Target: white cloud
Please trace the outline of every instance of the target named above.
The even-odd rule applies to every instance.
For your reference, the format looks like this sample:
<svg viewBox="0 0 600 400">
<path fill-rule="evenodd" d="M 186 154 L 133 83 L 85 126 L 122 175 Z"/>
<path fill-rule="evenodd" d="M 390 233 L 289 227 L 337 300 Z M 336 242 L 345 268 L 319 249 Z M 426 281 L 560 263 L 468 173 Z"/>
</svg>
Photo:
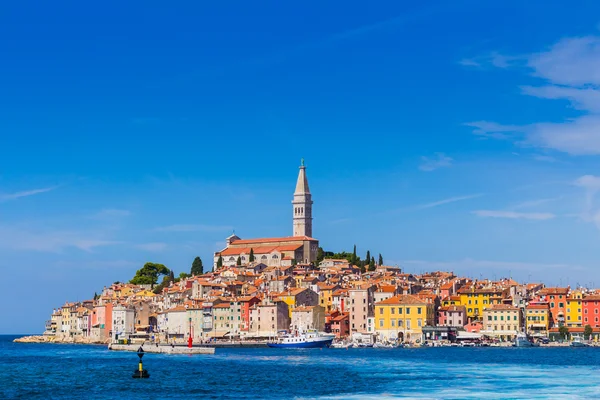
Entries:
<svg viewBox="0 0 600 400">
<path fill-rule="evenodd" d="M 420 170 L 425 171 L 433 171 L 437 169 L 451 166 L 454 160 L 450 157 L 447 156 L 443 153 L 437 152 L 439 153 L 435 153 L 435 157 L 428 157 L 422 156 L 421 159 L 422 163 L 419 167 Z"/>
<path fill-rule="evenodd" d="M 51 187 L 43 188 L 24 191 L 6 194 L 0 194 L 0 201 L 5 201 L 14 200 L 20 198 L 48 192 L 54 190 L 60 186 L 53 186 Z"/>
<path fill-rule="evenodd" d="M 475 121 L 462 124 L 473 128 L 473 134 L 480 136 L 497 139 L 508 139 L 514 136 L 514 134 L 523 130 L 523 127 L 515 125 L 504 125 L 493 122 L 487 121 Z"/>
<path fill-rule="evenodd" d="M 160 242 L 152 242 L 150 243 L 146 243 L 135 245 L 135 248 L 146 251 L 151 252 L 160 252 L 165 250 L 168 246 L 166 243 Z"/>
<path fill-rule="evenodd" d="M 154 231 L 159 232 L 192 232 L 196 231 L 213 232 L 227 231 L 234 229 L 230 226 L 208 225 L 196 224 L 177 224 L 173 225 L 155 228 Z"/>
<path fill-rule="evenodd" d="M 596 209 L 595 204 L 595 199 L 597 194 L 600 189 L 600 176 L 584 175 L 574 181 L 574 185 L 585 189 L 585 198 L 584 207 L 580 215 L 580 217 L 583 221 L 596 223 L 600 230 L 600 210 Z"/>
<path fill-rule="evenodd" d="M 527 57 L 527 65 L 532 69 L 535 76 L 542 78 L 557 84 L 571 86 L 585 86 L 591 84 L 596 85 L 600 85 L 600 37 L 596 36 L 563 38 L 546 51 L 534 54 Z"/>
<path fill-rule="evenodd" d="M 501 218 L 516 219 L 541 220 L 546 220 L 555 218 L 555 214 L 549 213 L 527 213 L 511 211 L 497 210 L 477 210 L 472 212 L 474 214 L 481 217 Z"/>
<path fill-rule="evenodd" d="M 535 207 L 540 205 L 558 200 L 561 197 L 556 197 L 554 198 L 547 198 L 532 200 L 522 202 L 517 204 L 510 208 L 514 210 L 526 208 Z"/>
<path fill-rule="evenodd" d="M 473 195 L 461 196 L 453 197 L 437 201 L 416 206 L 412 209 L 426 209 L 435 207 L 447 204 L 471 199 L 483 196 L 483 194 L 471 194 Z"/>
<path fill-rule="evenodd" d="M 69 248 L 76 248 L 87 252 L 91 252 L 98 247 L 120 244 L 122 242 L 105 239 L 96 234 L 74 231 L 61 231 L 31 230 L 18 227 L 0 226 L 0 248 L 4 248 L 8 250 L 52 252 L 59 253 Z"/>
<path fill-rule="evenodd" d="M 524 136 L 523 143 L 534 146 L 555 150 L 573 155 L 600 155 L 600 70 L 600 36 L 563 38 L 545 51 L 523 56 L 509 57 L 509 64 L 487 58 L 487 63 L 502 68 L 508 65 L 518 65 L 514 60 L 523 61 L 526 68 L 530 69 L 533 76 L 544 79 L 547 84 L 540 86 L 521 86 L 523 94 L 545 99 L 564 100 L 576 109 L 584 111 L 586 115 L 568 119 L 561 123 L 535 122 L 523 126 L 504 125 L 488 121 L 481 121 L 465 124 L 474 127 L 473 134 L 500 139 L 517 139 L 514 134 L 518 133 Z"/>
</svg>

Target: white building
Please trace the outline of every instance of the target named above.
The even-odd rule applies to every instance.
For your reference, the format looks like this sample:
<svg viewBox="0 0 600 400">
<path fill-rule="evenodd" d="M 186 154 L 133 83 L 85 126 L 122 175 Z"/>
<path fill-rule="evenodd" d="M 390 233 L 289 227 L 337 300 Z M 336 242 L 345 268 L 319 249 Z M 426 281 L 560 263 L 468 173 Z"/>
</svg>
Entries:
<svg viewBox="0 0 600 400">
<path fill-rule="evenodd" d="M 127 337 L 135 332 L 135 310 L 119 305 L 114 307 L 112 311 L 112 340 L 115 341 L 120 338 Z"/>
</svg>

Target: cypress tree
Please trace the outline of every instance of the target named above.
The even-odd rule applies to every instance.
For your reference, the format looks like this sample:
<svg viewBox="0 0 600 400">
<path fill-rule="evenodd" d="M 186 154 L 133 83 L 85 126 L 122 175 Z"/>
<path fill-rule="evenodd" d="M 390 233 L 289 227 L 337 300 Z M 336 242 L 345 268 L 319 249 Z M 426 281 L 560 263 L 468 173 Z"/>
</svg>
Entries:
<svg viewBox="0 0 600 400">
<path fill-rule="evenodd" d="M 351 259 L 351 264 L 356 265 L 358 259 L 357 256 L 356 249 L 356 245 L 354 245 L 353 252 Z"/>
<path fill-rule="evenodd" d="M 368 263 L 369 263 L 371 258 L 370 251 L 368 250 L 366 254 L 365 262 Z"/>
<path fill-rule="evenodd" d="M 241 266 L 242 264 L 241 256 L 238 256 L 238 258 L 236 264 L 237 266 Z"/>
<path fill-rule="evenodd" d="M 379 257 L 379 264 L 380 266 L 383 265 L 383 258 L 380 252 Z"/>
<path fill-rule="evenodd" d="M 217 267 L 218 269 L 222 268 L 223 264 L 223 259 L 221 255 L 219 255 L 219 257 L 217 261 Z"/>
<path fill-rule="evenodd" d="M 202 261 L 200 257 L 196 257 L 193 261 L 191 268 L 191 275 L 202 275 L 203 273 L 203 265 Z"/>
<path fill-rule="evenodd" d="M 375 261 L 374 257 L 371 257 L 370 261 L 369 262 L 369 271 L 374 271 L 375 269 Z"/>
<path fill-rule="evenodd" d="M 249 258 L 249 262 L 254 262 L 255 260 L 255 258 L 253 248 L 251 248 Z"/>
</svg>

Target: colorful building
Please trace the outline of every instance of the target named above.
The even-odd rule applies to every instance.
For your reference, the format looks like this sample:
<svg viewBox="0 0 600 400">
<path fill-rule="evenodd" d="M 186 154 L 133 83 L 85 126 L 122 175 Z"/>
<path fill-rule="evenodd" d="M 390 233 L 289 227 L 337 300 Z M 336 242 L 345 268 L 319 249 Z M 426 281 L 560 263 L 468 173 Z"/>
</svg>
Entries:
<svg viewBox="0 0 600 400">
<path fill-rule="evenodd" d="M 525 309 L 525 327 L 528 334 L 536 336 L 547 336 L 550 323 L 550 316 L 549 305 L 546 303 L 541 303 L 539 304 L 529 304 Z"/>
<path fill-rule="evenodd" d="M 582 298 L 583 325 L 589 325 L 594 328 L 595 327 L 600 327 L 600 295 L 590 295 Z"/>
<path fill-rule="evenodd" d="M 427 325 L 433 325 L 434 321 L 434 305 L 426 302 L 413 295 L 399 295 L 375 304 L 375 330 L 381 340 L 399 340 L 403 342 L 418 342 L 422 341 L 422 328 Z"/>
<path fill-rule="evenodd" d="M 582 307 L 582 301 L 583 295 L 581 291 L 573 291 L 567 299 L 566 320 L 566 325 L 569 327 L 578 327 L 582 326 L 582 318 L 583 314 Z"/>
</svg>

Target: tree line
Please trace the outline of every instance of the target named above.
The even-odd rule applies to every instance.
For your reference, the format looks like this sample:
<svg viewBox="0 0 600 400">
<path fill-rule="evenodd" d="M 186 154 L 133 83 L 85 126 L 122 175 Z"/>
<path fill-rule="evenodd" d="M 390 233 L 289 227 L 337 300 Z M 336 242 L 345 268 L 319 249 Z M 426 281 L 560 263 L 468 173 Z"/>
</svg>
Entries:
<svg viewBox="0 0 600 400">
<path fill-rule="evenodd" d="M 344 251 L 336 253 L 330 251 L 326 251 L 321 247 L 318 248 L 317 257 L 317 264 L 320 264 L 325 258 L 342 259 L 346 259 L 350 264 L 358 266 L 363 273 L 367 271 L 374 271 L 377 265 L 383 265 L 383 257 L 380 252 L 378 255 L 378 261 L 376 265 L 375 256 L 371 254 L 370 250 L 367 250 L 366 255 L 364 259 L 357 255 L 357 246 L 354 244 L 352 254 Z"/>
<path fill-rule="evenodd" d="M 143 267 L 136 271 L 135 276 L 128 283 L 139 285 L 151 285 L 155 294 L 161 293 L 164 288 L 170 286 L 171 283 L 175 283 L 185 278 L 197 275 L 201 275 L 204 273 L 204 269 L 202 261 L 200 257 L 195 257 L 190 268 L 190 273 L 182 272 L 176 278 L 174 271 L 163 264 L 150 262 L 145 263 Z M 162 280 L 160 284 L 157 283 L 162 276 Z"/>
</svg>

